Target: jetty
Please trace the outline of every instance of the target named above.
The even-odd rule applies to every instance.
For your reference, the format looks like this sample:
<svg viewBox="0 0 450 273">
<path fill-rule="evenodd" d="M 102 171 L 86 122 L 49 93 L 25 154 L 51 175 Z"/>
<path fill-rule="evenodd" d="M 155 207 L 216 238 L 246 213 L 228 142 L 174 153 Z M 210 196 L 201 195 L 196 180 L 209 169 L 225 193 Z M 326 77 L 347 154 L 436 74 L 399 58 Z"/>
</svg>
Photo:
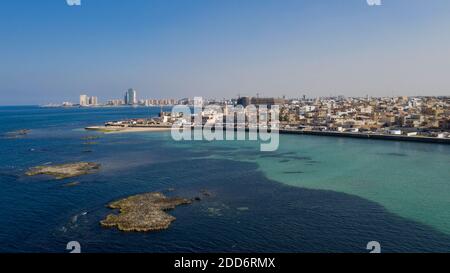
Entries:
<svg viewBox="0 0 450 273">
<path fill-rule="evenodd" d="M 444 138 L 421 136 L 394 135 L 375 133 L 367 133 L 359 132 L 355 133 L 347 132 L 322 131 L 312 130 L 286 129 L 285 129 L 280 130 L 280 134 L 306 135 L 322 136 L 335 137 L 345 137 L 349 138 L 370 139 L 387 140 L 396 141 L 405 141 L 416 142 L 429 143 L 450 144 L 450 138 Z"/>
</svg>

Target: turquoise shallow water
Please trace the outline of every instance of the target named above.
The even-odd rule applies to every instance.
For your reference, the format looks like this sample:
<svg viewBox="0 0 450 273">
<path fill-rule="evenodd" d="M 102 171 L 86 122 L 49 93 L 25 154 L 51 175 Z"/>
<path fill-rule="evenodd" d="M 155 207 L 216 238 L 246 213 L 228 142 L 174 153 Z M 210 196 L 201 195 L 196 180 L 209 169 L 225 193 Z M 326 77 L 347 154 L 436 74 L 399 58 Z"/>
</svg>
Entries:
<svg viewBox="0 0 450 273">
<path fill-rule="evenodd" d="M 227 151 L 214 153 L 213 158 L 225 158 L 257 163 L 258 167 L 269 179 L 293 186 L 312 189 L 329 190 L 355 195 L 378 203 L 397 215 L 429 225 L 450 235 L 450 146 L 446 145 L 374 140 L 366 140 L 343 138 L 296 135 L 281 135 L 279 150 L 275 152 L 259 153 L 250 150 L 246 153 L 233 154 Z M 202 143 L 203 149 L 207 150 L 214 147 L 258 148 L 259 143 L 224 141 L 220 142 Z M 184 143 L 179 146 L 200 145 Z"/>
<path fill-rule="evenodd" d="M 315 162 L 311 164 L 306 160 L 295 160 L 288 162 L 275 161 L 262 158 L 257 160 L 262 171 L 270 178 L 291 185 L 309 188 L 330 190 L 352 194 L 374 201 L 382 205 L 388 210 L 399 215 L 434 227 L 450 235 L 450 146 L 430 144 L 420 144 L 401 142 L 354 140 L 350 139 L 338 139 L 325 137 L 318 139 L 311 137 L 300 138 L 293 136 L 282 137 L 282 151 L 294 151 L 301 155 L 309 156 Z M 303 171 L 301 175 L 290 174 L 289 171 Z"/>
<path fill-rule="evenodd" d="M 102 134 L 83 131 L 84 126 L 101 124 L 106 121 L 135 117 L 154 116 L 160 111 L 155 108 L 43 109 L 35 107 L 0 107 L 0 200 L 2 215 L 0 219 L 0 252 L 65 252 L 67 242 L 75 240 L 80 242 L 84 252 L 366 252 L 367 241 L 381 241 L 383 252 L 446 252 L 450 249 L 449 220 L 449 147 L 441 145 L 307 136 L 281 136 L 280 150 L 270 153 L 260 152 L 258 142 L 174 142 L 168 132 L 124 134 Z M 196 197 L 204 188 L 213 194 L 190 206 L 181 207 L 171 212 L 177 219 L 169 229 L 158 233 L 126 233 L 100 227 L 99 221 L 112 212 L 104 206 L 112 201 L 135 194 L 159 190 L 170 196 Z M 101 163 L 103 168 L 97 173 L 57 182 L 49 177 L 28 177 L 23 174 L 29 168 L 41 164 L 74 162 L 89 161 Z M 17 138 L 3 137 L 6 132 L 25 128 L 32 129 L 29 135 Z M 100 136 L 96 145 L 85 145 L 83 138 L 88 135 Z M 80 182 L 77 187 L 65 187 L 70 182 Z"/>
</svg>

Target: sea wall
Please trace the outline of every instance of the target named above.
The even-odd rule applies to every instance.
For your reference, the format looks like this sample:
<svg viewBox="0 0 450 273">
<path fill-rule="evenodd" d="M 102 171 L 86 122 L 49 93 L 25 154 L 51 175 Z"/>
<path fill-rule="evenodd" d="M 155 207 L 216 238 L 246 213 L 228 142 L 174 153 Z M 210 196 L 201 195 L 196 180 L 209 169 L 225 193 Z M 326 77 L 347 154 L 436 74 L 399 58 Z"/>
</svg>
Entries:
<svg viewBox="0 0 450 273">
<path fill-rule="evenodd" d="M 373 139 L 388 140 L 399 141 L 407 141 L 418 142 L 431 143 L 450 144 L 450 138 L 442 138 L 426 137 L 416 136 L 394 135 L 371 134 L 363 133 L 358 133 L 336 132 L 310 131 L 292 130 L 280 130 L 280 133 L 285 134 L 294 134 L 323 136 L 336 137 L 345 137 L 354 138 Z"/>
</svg>

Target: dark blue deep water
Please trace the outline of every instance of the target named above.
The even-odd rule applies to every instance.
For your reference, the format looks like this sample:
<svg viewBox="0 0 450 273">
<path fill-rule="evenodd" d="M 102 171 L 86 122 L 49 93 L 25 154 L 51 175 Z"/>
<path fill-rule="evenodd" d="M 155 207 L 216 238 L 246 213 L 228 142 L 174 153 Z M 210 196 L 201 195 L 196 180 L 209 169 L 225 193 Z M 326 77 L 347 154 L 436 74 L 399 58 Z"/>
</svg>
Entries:
<svg viewBox="0 0 450 273">
<path fill-rule="evenodd" d="M 118 108 L 72 109 L 26 107 L 0 107 L 0 114 L 0 186 L 0 252 L 64 252 L 68 241 L 80 241 L 83 252 L 344 252 L 367 252 L 366 246 L 369 241 L 380 241 L 384 252 L 448 252 L 450 248 L 450 236 L 428 226 L 401 217 L 389 212 L 379 204 L 351 195 L 330 191 L 310 190 L 289 186 L 267 179 L 255 163 L 233 160 L 233 156 L 242 158 L 247 153 L 259 153 L 260 150 L 238 149 L 234 147 L 212 146 L 208 149 L 184 148 L 174 144 L 168 133 L 101 134 L 83 131 L 84 126 L 101 125 L 104 121 L 136 117 L 155 116 L 160 108 Z M 106 206 L 109 202 L 138 193 L 161 191 L 170 196 L 196 197 L 203 189 L 212 194 L 191 205 L 177 208 L 169 213 L 178 218 L 168 230 L 154 233 L 126 233 L 101 227 L 98 222 L 111 212 Z M 45 176 L 27 178 L 23 173 L 30 167 L 43 164 L 76 162 L 89 161 L 102 163 L 102 168 L 99 173 L 58 181 Z M 19 129 L 32 129 L 29 135 L 16 138 L 5 137 L 5 133 Z M 99 134 L 96 145 L 86 145 L 83 136 Z M 227 153 L 228 159 L 214 158 L 218 153 Z M 78 186 L 66 187 L 70 182 L 79 182 Z"/>
</svg>

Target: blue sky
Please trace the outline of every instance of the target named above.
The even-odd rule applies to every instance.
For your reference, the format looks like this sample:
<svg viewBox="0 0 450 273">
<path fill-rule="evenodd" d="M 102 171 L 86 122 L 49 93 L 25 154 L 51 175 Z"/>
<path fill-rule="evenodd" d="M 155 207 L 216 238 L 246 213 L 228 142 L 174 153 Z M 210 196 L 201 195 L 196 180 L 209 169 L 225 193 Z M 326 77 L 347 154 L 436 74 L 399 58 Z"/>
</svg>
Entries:
<svg viewBox="0 0 450 273">
<path fill-rule="evenodd" d="M 384 0 L 381 7 L 369 7 L 365 0 L 83 0 L 81 7 L 69 7 L 64 0 L 3 0 L 0 4 L 0 105 L 33 104 L 78 100 L 79 94 L 85 93 L 98 96 L 101 101 L 120 97 L 129 86 L 137 89 L 140 98 L 177 98 L 199 96 L 220 98 L 240 95 L 286 96 L 290 97 L 336 95 L 358 96 L 415 95 L 450 95 L 450 0 Z"/>
</svg>

